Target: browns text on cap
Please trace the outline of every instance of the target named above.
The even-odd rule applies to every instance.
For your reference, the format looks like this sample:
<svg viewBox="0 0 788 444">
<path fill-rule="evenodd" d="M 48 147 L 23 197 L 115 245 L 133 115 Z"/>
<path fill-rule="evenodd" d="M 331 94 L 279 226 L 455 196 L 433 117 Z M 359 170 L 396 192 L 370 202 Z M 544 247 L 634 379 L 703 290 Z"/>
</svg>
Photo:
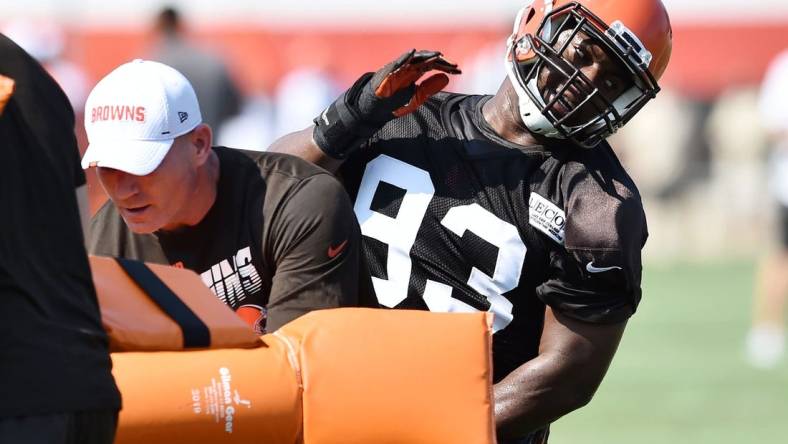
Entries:
<svg viewBox="0 0 788 444">
<path fill-rule="evenodd" d="M 89 145 L 82 161 L 82 168 L 96 166 L 116 169 L 135 175 L 147 175 L 156 169 L 168 152 L 175 138 L 193 130 L 202 120 L 196 95 L 189 81 L 178 71 L 162 63 L 137 59 L 118 67 L 101 80 L 91 92 L 86 103 L 85 122 Z"/>
</svg>

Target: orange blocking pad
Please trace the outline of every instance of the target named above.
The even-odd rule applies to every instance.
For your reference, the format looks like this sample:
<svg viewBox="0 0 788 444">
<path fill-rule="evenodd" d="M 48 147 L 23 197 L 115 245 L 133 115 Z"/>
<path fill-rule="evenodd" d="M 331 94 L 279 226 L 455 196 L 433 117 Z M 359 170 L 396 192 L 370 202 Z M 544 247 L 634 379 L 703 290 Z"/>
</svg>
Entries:
<svg viewBox="0 0 788 444">
<path fill-rule="evenodd" d="M 164 352 L 129 352 L 112 354 L 113 373 L 122 394 L 123 407 L 120 413 L 115 444 L 226 443 L 273 443 L 292 444 L 300 442 L 301 424 L 300 391 L 295 373 L 287 358 L 288 348 L 278 339 L 270 337 L 265 346 L 254 349 L 240 349 Z"/>
<path fill-rule="evenodd" d="M 495 443 L 491 375 L 491 315 L 484 313 L 447 314 L 418 311 L 346 308 L 315 311 L 296 319 L 273 334 L 263 336 L 264 348 L 166 352 L 113 353 L 114 373 L 123 398 L 116 443 L 182 443 L 345 444 L 396 443 L 418 444 Z"/>
<path fill-rule="evenodd" d="M 492 411 L 491 366 L 491 316 L 484 313 L 453 314 L 403 310 L 340 309 L 310 313 L 282 327 L 278 333 L 299 340 L 299 358 L 304 388 L 303 399 L 304 443 L 309 444 L 329 444 L 406 443 L 410 444 L 471 443 L 495 443 Z"/>
<path fill-rule="evenodd" d="M 109 337 L 111 351 L 180 350 L 184 348 L 182 330 L 126 273 L 113 258 L 89 256 L 90 263 L 103 323 Z M 250 327 L 208 289 L 197 274 L 189 270 L 148 263 L 147 266 L 207 326 L 210 332 L 210 348 L 255 347 L 260 345 L 259 338 Z"/>
</svg>

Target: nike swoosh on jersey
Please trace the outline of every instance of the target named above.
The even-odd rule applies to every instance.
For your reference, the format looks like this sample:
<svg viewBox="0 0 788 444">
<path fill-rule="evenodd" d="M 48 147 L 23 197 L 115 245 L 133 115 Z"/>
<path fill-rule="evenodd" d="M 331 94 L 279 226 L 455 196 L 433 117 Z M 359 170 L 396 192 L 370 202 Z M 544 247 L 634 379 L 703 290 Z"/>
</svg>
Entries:
<svg viewBox="0 0 788 444">
<path fill-rule="evenodd" d="M 593 266 L 593 261 L 592 261 L 588 263 L 587 262 L 586 269 L 589 273 L 599 273 L 609 271 L 616 269 L 622 270 L 622 268 L 618 266 L 601 267 L 597 267 Z"/>
<path fill-rule="evenodd" d="M 333 247 L 329 245 L 327 253 L 329 258 L 333 258 L 337 256 L 343 251 L 346 246 L 348 242 L 347 238 L 346 240 L 341 243 L 335 247 Z"/>
</svg>

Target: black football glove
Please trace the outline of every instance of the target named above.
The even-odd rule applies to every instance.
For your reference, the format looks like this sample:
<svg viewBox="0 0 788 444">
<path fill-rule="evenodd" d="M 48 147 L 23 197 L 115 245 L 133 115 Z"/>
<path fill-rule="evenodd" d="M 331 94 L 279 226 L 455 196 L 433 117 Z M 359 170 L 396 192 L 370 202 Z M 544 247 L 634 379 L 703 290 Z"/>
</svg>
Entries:
<svg viewBox="0 0 788 444">
<path fill-rule="evenodd" d="M 363 75 L 319 116 L 314 119 L 313 137 L 318 146 L 329 156 L 336 159 L 342 159 L 359 147 L 390 120 L 414 111 L 432 95 L 442 90 L 449 82 L 447 74 L 461 74 L 456 65 L 444 58 L 440 52 L 413 49 L 405 53 L 376 72 Z M 416 81 L 430 70 L 440 71 L 417 85 Z"/>
</svg>

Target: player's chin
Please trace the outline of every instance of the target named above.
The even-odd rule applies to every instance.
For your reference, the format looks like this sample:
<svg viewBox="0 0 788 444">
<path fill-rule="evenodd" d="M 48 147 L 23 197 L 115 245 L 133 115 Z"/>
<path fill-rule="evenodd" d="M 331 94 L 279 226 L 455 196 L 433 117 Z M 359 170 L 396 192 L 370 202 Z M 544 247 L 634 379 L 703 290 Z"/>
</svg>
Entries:
<svg viewBox="0 0 788 444">
<path fill-rule="evenodd" d="M 137 234 L 147 234 L 152 233 L 161 228 L 162 224 L 158 222 L 152 208 L 144 214 L 128 214 L 128 212 L 121 211 L 121 214 L 129 230 Z"/>
<path fill-rule="evenodd" d="M 579 127 L 589 122 L 594 117 L 594 113 L 582 108 L 578 109 L 570 109 L 570 107 L 558 101 L 550 107 L 549 111 L 556 120 L 561 122 L 562 125 L 568 127 Z"/>
</svg>

